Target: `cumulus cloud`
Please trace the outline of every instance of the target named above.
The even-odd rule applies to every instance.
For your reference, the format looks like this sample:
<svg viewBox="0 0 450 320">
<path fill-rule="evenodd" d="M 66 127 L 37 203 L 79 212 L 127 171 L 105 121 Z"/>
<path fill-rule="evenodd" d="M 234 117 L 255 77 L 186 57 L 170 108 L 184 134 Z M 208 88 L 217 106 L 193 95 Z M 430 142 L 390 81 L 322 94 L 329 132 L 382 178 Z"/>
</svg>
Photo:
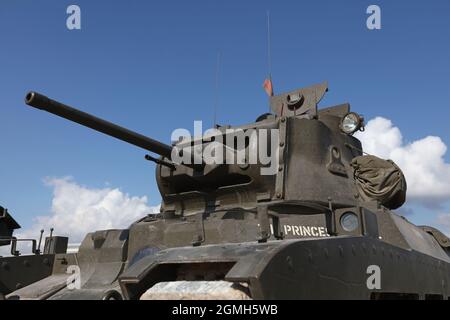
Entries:
<svg viewBox="0 0 450 320">
<path fill-rule="evenodd" d="M 152 213 L 159 212 L 159 206 L 151 207 L 147 204 L 148 201 L 146 196 L 141 197 L 131 196 L 123 192 L 117 188 L 108 188 L 98 189 L 85 187 L 78 184 L 71 178 L 49 178 L 45 180 L 47 185 L 53 188 L 53 197 L 51 211 L 50 215 L 37 217 L 33 229 L 40 230 L 42 227 L 47 228 L 54 227 L 58 234 L 64 234 L 71 237 L 71 242 L 78 242 L 82 240 L 86 233 L 97 230 L 117 228 L 126 228 L 134 221 L 148 214 Z"/>
<path fill-rule="evenodd" d="M 450 237 L 450 214 L 444 213 L 442 213 L 438 215 L 436 220 L 435 223 L 436 224 L 439 226 L 440 230 Z"/>
<path fill-rule="evenodd" d="M 78 184 L 71 178 L 50 178 L 52 179 L 45 179 L 45 184 L 53 188 L 53 199 L 50 214 L 36 217 L 33 224 L 29 229 L 23 230 L 19 230 L 14 235 L 19 238 L 38 238 L 41 229 L 45 229 L 48 235 L 49 229 L 53 227 L 56 235 L 69 236 L 69 243 L 77 243 L 81 242 L 86 234 L 95 230 L 116 229 L 126 228 L 133 222 L 143 217 L 148 214 L 159 212 L 159 206 L 149 206 L 146 196 L 141 197 L 131 196 L 116 188 L 109 188 L 98 189 L 85 187 Z M 0 255 L 7 255 L 9 248 L 0 247 Z M 21 246 L 24 252 L 28 252 L 29 248 Z"/>
<path fill-rule="evenodd" d="M 405 143 L 400 130 L 389 120 L 381 117 L 378 117 L 368 122 L 365 132 L 356 134 L 356 137 L 362 141 L 364 151 L 382 158 L 390 159 L 397 163 L 404 173 L 407 181 L 408 187 L 407 197 L 409 201 L 417 201 L 427 206 L 439 205 L 444 202 L 450 199 L 450 164 L 445 162 L 444 157 L 448 148 L 443 141 L 438 137 L 434 136 L 428 136 L 422 139 L 414 141 L 410 143 Z"/>
</svg>

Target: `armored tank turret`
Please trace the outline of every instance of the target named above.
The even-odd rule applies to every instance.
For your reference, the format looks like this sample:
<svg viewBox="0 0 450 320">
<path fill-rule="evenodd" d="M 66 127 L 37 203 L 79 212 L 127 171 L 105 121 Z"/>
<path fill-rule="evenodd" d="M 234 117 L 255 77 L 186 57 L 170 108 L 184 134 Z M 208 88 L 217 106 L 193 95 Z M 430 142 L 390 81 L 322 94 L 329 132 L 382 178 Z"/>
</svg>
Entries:
<svg viewBox="0 0 450 320">
<path fill-rule="evenodd" d="M 146 159 L 156 162 L 156 179 L 162 199 L 160 214 L 146 216 L 132 224 L 129 229 L 96 231 L 86 236 L 77 254 L 57 255 L 53 275 L 8 295 L 20 299 L 285 299 L 410 299 L 445 298 L 450 296 L 448 284 L 450 272 L 449 239 L 436 229 L 416 226 L 392 211 L 405 203 L 406 182 L 400 169 L 392 162 L 364 154 L 360 142 L 352 134 L 364 128 L 364 119 L 344 104 L 318 110 L 318 105 L 328 89 L 327 82 L 271 97 L 271 113 L 263 114 L 253 123 L 240 126 L 218 126 L 201 136 L 184 136 L 170 145 L 162 143 L 32 92 L 26 95 L 26 104 L 44 110 L 150 151 L 158 156 L 147 155 Z M 80 281 L 78 290 L 64 286 L 70 276 L 65 271 L 70 265 L 79 268 Z M 377 272 L 381 280 L 370 285 L 368 279 L 372 272 Z"/>
</svg>

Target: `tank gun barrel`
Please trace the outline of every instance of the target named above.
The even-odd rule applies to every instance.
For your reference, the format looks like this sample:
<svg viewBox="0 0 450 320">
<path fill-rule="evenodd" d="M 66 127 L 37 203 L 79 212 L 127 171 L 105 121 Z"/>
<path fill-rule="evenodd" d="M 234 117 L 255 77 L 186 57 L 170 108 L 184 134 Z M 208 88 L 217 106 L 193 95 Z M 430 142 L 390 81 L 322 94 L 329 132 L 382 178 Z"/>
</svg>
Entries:
<svg viewBox="0 0 450 320">
<path fill-rule="evenodd" d="M 36 92 L 29 92 L 25 98 L 25 103 L 32 107 L 46 111 L 77 123 L 134 145 L 167 158 L 171 160 L 172 147 L 163 143 L 112 123 L 56 101 Z"/>
</svg>

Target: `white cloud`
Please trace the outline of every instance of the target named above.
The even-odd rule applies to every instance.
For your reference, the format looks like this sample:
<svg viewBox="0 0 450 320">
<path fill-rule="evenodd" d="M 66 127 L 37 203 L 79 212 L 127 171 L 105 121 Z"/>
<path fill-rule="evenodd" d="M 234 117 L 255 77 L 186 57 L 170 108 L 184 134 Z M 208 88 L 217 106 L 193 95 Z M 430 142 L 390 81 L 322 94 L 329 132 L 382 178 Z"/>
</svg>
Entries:
<svg viewBox="0 0 450 320">
<path fill-rule="evenodd" d="M 418 201 L 428 206 L 433 205 L 438 205 L 450 199 L 450 164 L 445 162 L 444 157 L 448 148 L 439 137 L 433 136 L 428 136 L 422 139 L 409 143 L 405 143 L 400 130 L 392 124 L 390 120 L 380 117 L 378 117 L 368 122 L 365 132 L 356 134 L 356 137 L 362 141 L 364 151 L 383 158 L 390 159 L 397 163 L 404 173 L 407 181 L 408 187 L 407 197 L 409 201 Z"/>
<path fill-rule="evenodd" d="M 116 188 L 109 188 L 97 189 L 85 187 L 78 184 L 70 178 L 52 178 L 45 180 L 46 184 L 53 187 L 53 198 L 52 202 L 51 215 L 37 217 L 34 226 L 34 231 L 39 230 L 43 227 L 46 229 L 53 227 L 58 234 L 70 236 L 70 242 L 78 242 L 82 240 L 87 233 L 97 230 L 120 228 L 126 228 L 134 221 L 145 216 L 146 214 L 159 212 L 159 206 L 153 207 L 148 206 L 147 201 L 147 197 L 138 197 L 129 195 Z"/>
<path fill-rule="evenodd" d="M 159 206 L 152 207 L 147 204 L 147 197 L 138 197 L 129 195 L 116 188 L 109 188 L 97 189 L 85 187 L 78 184 L 71 178 L 54 178 L 45 180 L 46 184 L 53 188 L 53 197 L 50 215 L 40 216 L 36 217 L 31 228 L 22 231 L 18 230 L 14 235 L 19 238 L 38 238 L 41 229 L 45 229 L 47 235 L 51 227 L 54 227 L 54 235 L 69 236 L 69 243 L 77 243 L 81 242 L 87 233 L 98 230 L 120 228 L 126 228 L 132 223 L 148 214 L 159 212 Z M 6 254 L 9 248 L 0 247 L 1 253 Z M 24 252 L 29 252 L 28 248 L 21 246 Z"/>
<path fill-rule="evenodd" d="M 440 214 L 437 216 L 436 223 L 445 234 L 450 237 L 450 214 Z"/>
</svg>

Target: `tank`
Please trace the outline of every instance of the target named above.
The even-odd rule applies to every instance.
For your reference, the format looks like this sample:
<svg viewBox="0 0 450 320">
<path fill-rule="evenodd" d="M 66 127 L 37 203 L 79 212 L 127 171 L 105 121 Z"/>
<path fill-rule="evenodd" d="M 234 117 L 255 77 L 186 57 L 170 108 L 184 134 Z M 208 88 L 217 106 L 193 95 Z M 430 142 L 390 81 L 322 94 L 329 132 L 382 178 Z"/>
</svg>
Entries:
<svg viewBox="0 0 450 320">
<path fill-rule="evenodd" d="M 39 240 L 33 239 L 17 238 L 14 234 L 15 230 L 22 228 L 16 221 L 6 208 L 0 206 L 0 247 L 9 247 L 8 254 L 4 256 L 0 256 L 0 300 L 4 299 L 5 296 L 16 290 L 23 288 L 52 275 L 55 258 L 57 253 L 65 254 L 67 250 L 68 237 L 63 237 L 53 236 L 53 230 L 50 231 L 50 235 L 45 238 L 43 251 L 41 251 L 41 246 L 44 230 L 41 230 Z M 17 249 L 21 243 L 30 244 L 28 251 L 24 253 Z M 24 249 L 28 249 L 25 245 Z"/>
<path fill-rule="evenodd" d="M 152 152 L 145 158 L 156 163 L 156 179 L 162 200 L 160 213 L 143 217 L 127 229 L 94 231 L 86 236 L 76 254 L 55 254 L 51 275 L 6 295 L 12 299 L 244 299 L 446 299 L 450 297 L 449 280 L 450 270 L 449 239 L 435 228 L 415 225 L 394 211 L 405 202 L 406 182 L 400 169 L 393 162 L 364 154 L 360 142 L 353 134 L 364 127 L 364 118 L 351 110 L 348 103 L 319 109 L 318 105 L 328 90 L 327 82 L 270 97 L 271 112 L 260 115 L 254 123 L 240 126 L 220 126 L 201 137 L 184 137 L 170 144 L 164 144 L 53 100 L 36 92 L 27 93 L 25 100 L 27 105 L 49 112 Z M 265 147 L 271 161 L 251 158 Z M 210 161 L 214 158 L 220 153 L 228 161 Z"/>
</svg>

